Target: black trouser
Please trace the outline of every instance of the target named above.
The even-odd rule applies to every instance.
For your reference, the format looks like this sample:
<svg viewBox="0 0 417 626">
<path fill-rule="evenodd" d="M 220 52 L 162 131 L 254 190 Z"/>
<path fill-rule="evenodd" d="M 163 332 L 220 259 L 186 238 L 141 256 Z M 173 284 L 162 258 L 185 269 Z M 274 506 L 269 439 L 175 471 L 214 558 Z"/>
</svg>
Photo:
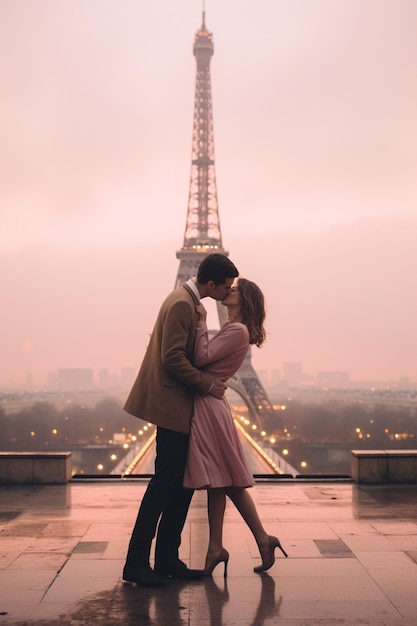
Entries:
<svg viewBox="0 0 417 626">
<path fill-rule="evenodd" d="M 193 493 L 192 489 L 183 489 L 183 479 L 188 451 L 189 435 L 158 427 L 156 441 L 155 475 L 150 481 L 141 503 L 129 546 L 126 562 L 131 566 L 148 564 L 152 541 L 155 536 L 157 526 L 159 521 L 155 553 L 155 565 L 161 565 L 178 558 L 178 551 L 181 541 L 181 534 Z"/>
</svg>

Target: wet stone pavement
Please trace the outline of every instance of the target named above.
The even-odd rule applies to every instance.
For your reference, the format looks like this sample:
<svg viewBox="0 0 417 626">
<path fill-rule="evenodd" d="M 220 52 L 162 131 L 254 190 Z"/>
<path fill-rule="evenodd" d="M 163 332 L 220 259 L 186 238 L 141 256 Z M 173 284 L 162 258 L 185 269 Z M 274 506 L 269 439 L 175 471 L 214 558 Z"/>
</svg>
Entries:
<svg viewBox="0 0 417 626">
<path fill-rule="evenodd" d="M 213 578 L 191 584 L 172 580 L 165 589 L 147 589 L 123 583 L 121 576 L 125 554 L 140 500 L 146 486 L 145 481 L 75 482 L 62 486 L 0 487 L 0 624 L 51 626 L 77 626 L 94 624 L 104 626 L 311 626 L 359 625 L 412 626 L 417 625 L 417 486 L 388 486 L 360 487 L 352 483 L 293 480 L 279 483 L 259 482 L 251 491 L 268 532 L 278 536 L 290 556 L 286 560 L 278 550 L 275 565 L 265 574 L 254 574 L 253 567 L 261 562 L 254 539 L 229 501 L 226 512 L 224 543 L 230 554 L 228 577 L 224 579 L 222 566 L 214 570 Z M 180 557 L 191 567 L 202 567 L 207 543 L 206 494 L 198 491 L 194 496 L 184 531 Z"/>
</svg>

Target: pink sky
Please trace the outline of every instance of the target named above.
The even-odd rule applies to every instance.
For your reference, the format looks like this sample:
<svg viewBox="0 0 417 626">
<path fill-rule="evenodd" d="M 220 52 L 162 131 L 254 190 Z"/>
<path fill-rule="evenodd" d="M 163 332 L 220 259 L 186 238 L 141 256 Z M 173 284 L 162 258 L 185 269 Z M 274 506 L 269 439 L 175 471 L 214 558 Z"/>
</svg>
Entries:
<svg viewBox="0 0 417 626">
<path fill-rule="evenodd" d="M 206 22 L 214 37 L 215 52 L 211 66 L 217 179 L 223 242 L 243 275 L 256 281 L 266 294 L 268 342 L 252 356 L 256 369 L 281 369 L 284 361 L 302 361 L 305 371 L 348 370 L 352 380 L 417 379 L 416 201 L 417 197 L 417 3 L 413 0 L 206 0 Z M 30 371 L 36 384 L 44 382 L 47 372 L 62 367 L 105 367 L 116 374 L 122 366 L 139 366 L 161 300 L 174 285 L 178 264 L 174 252 L 182 246 L 189 182 L 195 65 L 192 48 L 194 34 L 201 22 L 200 0 L 70 0 L 0 0 L 0 208 L 0 276 L 3 298 L 0 338 L 0 385 L 23 382 Z"/>
</svg>

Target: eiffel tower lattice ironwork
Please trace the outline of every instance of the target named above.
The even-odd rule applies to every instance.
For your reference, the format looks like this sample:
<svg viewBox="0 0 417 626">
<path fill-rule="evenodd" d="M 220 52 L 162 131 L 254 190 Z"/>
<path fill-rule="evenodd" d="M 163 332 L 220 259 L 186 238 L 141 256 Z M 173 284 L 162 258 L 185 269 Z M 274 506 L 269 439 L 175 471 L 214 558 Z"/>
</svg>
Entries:
<svg viewBox="0 0 417 626">
<path fill-rule="evenodd" d="M 210 62 L 214 51 L 212 35 L 207 29 L 205 23 L 205 13 L 203 10 L 202 25 L 196 34 L 193 51 L 196 58 L 197 66 L 192 143 L 192 157 L 187 216 L 183 247 L 176 254 L 180 262 L 176 282 L 176 286 L 195 276 L 201 260 L 210 253 L 218 252 L 228 256 L 228 252 L 223 248 L 219 216 L 215 170 L 213 125 L 210 72 Z M 260 427 L 273 409 L 266 393 L 251 363 L 251 348 L 250 348 L 243 364 L 235 376 L 228 381 L 228 386 L 240 395 L 248 407 L 249 415 Z M 218 301 L 217 308 L 220 325 L 224 323 L 226 316 L 226 308 Z"/>
</svg>

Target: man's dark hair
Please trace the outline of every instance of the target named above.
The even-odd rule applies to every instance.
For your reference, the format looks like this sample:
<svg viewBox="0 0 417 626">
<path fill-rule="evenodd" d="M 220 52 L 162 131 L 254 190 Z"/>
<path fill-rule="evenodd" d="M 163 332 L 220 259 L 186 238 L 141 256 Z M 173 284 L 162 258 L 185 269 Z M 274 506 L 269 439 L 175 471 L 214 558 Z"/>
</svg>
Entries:
<svg viewBox="0 0 417 626">
<path fill-rule="evenodd" d="M 216 285 L 224 284 L 228 278 L 235 278 L 239 276 L 239 273 L 236 267 L 229 258 L 222 254 L 217 253 L 208 255 L 204 258 L 199 267 L 197 277 L 197 282 L 200 284 L 207 284 L 209 281 L 213 281 Z"/>
</svg>

